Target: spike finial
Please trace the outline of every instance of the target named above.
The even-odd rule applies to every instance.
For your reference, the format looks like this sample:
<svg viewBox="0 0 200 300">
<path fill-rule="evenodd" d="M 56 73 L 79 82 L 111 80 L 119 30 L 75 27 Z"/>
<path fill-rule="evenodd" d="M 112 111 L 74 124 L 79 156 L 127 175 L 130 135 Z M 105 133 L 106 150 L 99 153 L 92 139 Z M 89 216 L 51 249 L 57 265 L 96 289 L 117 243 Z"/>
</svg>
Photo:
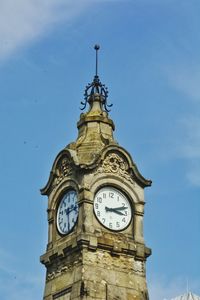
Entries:
<svg viewBox="0 0 200 300">
<path fill-rule="evenodd" d="M 108 104 L 107 101 L 108 95 L 108 91 L 107 87 L 103 84 L 101 82 L 98 75 L 98 51 L 100 48 L 100 47 L 97 43 L 94 47 L 94 48 L 96 52 L 96 66 L 95 75 L 92 83 L 89 83 L 86 87 L 84 95 L 84 101 L 80 102 L 83 107 L 80 109 L 83 110 L 86 108 L 87 103 L 90 103 L 90 105 L 93 103 L 94 99 L 94 95 L 97 94 L 100 96 L 101 104 L 105 111 L 107 112 L 111 111 L 107 108 L 112 107 L 112 104 Z"/>
<path fill-rule="evenodd" d="M 98 51 L 100 48 L 100 47 L 97 43 L 94 47 L 94 48 L 96 51 L 96 76 L 98 76 Z"/>
</svg>

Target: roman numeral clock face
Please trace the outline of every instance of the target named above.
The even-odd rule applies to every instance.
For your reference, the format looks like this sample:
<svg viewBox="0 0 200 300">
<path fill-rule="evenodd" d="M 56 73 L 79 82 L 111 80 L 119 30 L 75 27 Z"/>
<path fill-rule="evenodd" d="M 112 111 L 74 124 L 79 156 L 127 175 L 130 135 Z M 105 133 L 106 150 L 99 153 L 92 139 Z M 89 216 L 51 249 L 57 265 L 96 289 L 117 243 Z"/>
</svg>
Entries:
<svg viewBox="0 0 200 300">
<path fill-rule="evenodd" d="M 72 230 L 76 223 L 78 216 L 78 212 L 77 193 L 73 190 L 69 190 L 62 197 L 58 207 L 57 214 L 57 228 L 60 234 L 67 234 Z"/>
<path fill-rule="evenodd" d="M 99 222 L 105 227 L 111 230 L 115 231 L 119 231 L 123 230 L 130 224 L 132 217 L 132 211 L 129 200 L 127 198 L 123 193 L 116 189 L 112 187 L 104 187 L 99 190 L 95 196 L 94 203 L 94 212 Z"/>
</svg>

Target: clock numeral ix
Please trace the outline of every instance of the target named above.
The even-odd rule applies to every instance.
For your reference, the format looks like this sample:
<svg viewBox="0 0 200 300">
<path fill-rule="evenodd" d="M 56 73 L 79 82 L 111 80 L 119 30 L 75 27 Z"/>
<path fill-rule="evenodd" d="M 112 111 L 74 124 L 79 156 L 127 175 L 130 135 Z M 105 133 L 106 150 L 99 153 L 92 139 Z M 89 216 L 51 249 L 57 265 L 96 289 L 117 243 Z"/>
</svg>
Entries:
<svg viewBox="0 0 200 300">
<path fill-rule="evenodd" d="M 102 198 L 101 197 L 97 197 L 97 202 L 102 203 Z"/>
</svg>

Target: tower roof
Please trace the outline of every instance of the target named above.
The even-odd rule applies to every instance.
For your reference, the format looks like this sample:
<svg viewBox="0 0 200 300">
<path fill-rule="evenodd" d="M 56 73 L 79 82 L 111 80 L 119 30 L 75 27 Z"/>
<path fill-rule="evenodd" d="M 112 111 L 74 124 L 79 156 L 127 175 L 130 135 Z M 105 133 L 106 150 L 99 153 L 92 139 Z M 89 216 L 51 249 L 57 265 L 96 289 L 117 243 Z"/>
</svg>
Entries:
<svg viewBox="0 0 200 300">
<path fill-rule="evenodd" d="M 151 181 L 144 178 L 139 172 L 136 165 L 127 151 L 118 145 L 114 138 L 113 133 L 115 129 L 114 123 L 109 116 L 109 109 L 112 105 L 107 102 L 108 91 L 104 84 L 101 83 L 98 76 L 98 54 L 99 46 L 95 45 L 94 49 L 96 50 L 96 70 L 93 82 L 86 87 L 85 94 L 85 100 L 81 102 L 83 111 L 89 103 L 89 107 L 88 111 L 81 113 L 80 118 L 77 124 L 78 130 L 78 136 L 76 140 L 68 145 L 59 153 L 54 162 L 49 179 L 45 187 L 40 191 L 44 195 L 49 195 L 53 187 L 57 185 L 59 174 L 63 173 L 63 164 L 66 165 L 66 160 L 70 166 L 65 167 L 64 173 L 70 173 L 72 168 L 73 169 L 79 170 L 80 173 L 86 170 L 92 170 L 103 164 L 107 156 L 107 171 L 110 172 L 110 164 L 114 165 L 112 173 L 116 173 L 121 169 L 120 173 L 124 180 L 135 182 L 143 188 L 151 185 Z M 112 153 L 114 154 L 114 158 L 108 156 Z"/>
<path fill-rule="evenodd" d="M 96 99 L 96 96 L 98 96 L 98 101 L 100 105 L 101 110 L 105 110 L 107 112 L 111 111 L 108 109 L 113 106 L 111 105 L 113 104 L 108 104 L 108 90 L 104 83 L 103 85 L 99 79 L 98 72 L 98 52 L 100 48 L 100 46 L 99 45 L 95 45 L 94 48 L 96 52 L 96 70 L 95 75 L 93 81 L 86 86 L 84 96 L 84 101 L 81 102 L 82 107 L 81 110 L 84 110 L 86 107 L 88 102 L 90 106 L 90 108 L 91 110 Z"/>
<path fill-rule="evenodd" d="M 176 297 L 170 300 L 200 300 L 200 296 L 198 296 L 190 292 L 186 293 L 180 296 Z"/>
</svg>

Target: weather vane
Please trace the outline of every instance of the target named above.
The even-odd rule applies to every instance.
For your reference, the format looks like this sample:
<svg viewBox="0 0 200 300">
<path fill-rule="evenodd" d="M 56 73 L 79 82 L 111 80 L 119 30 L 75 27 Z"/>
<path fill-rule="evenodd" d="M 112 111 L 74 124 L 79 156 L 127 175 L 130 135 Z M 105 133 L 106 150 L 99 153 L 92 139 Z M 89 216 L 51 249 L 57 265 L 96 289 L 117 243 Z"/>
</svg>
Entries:
<svg viewBox="0 0 200 300">
<path fill-rule="evenodd" d="M 90 103 L 95 94 L 99 94 L 100 96 L 101 101 L 102 105 L 106 112 L 107 112 L 111 111 L 108 109 L 113 106 L 112 105 L 107 103 L 108 95 L 108 91 L 107 87 L 103 84 L 101 82 L 98 75 L 98 51 L 100 48 L 100 47 L 97 43 L 94 47 L 94 48 L 96 52 L 96 70 L 94 78 L 92 83 L 89 83 L 86 87 L 84 95 L 84 101 L 80 102 L 83 107 L 80 109 L 83 110 L 85 109 L 88 102 Z"/>
</svg>

